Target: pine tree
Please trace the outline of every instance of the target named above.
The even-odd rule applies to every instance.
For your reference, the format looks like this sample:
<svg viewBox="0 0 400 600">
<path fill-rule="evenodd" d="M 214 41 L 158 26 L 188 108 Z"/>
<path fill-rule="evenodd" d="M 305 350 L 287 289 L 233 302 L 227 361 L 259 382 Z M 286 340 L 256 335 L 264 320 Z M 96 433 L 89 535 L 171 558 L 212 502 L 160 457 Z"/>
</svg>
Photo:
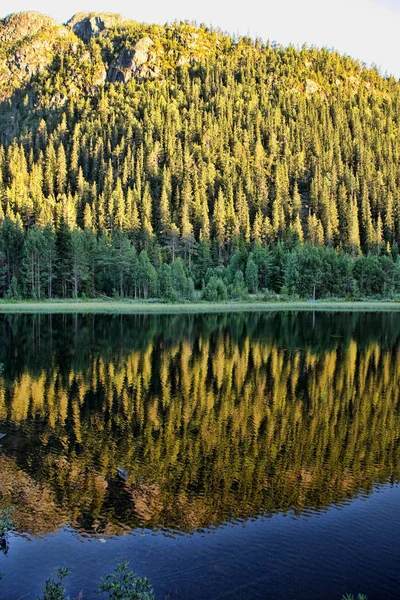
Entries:
<svg viewBox="0 0 400 600">
<path fill-rule="evenodd" d="M 223 251 L 224 251 L 226 238 L 225 239 L 226 230 L 226 217 L 225 198 L 221 187 L 218 192 L 217 199 L 215 203 L 213 220 L 215 229 L 215 235 L 218 246 L 218 250 L 219 262 L 222 263 Z"/>
<path fill-rule="evenodd" d="M 70 234 L 70 252 L 71 274 L 71 279 L 73 294 L 73 296 L 76 300 L 80 295 L 83 283 L 89 278 L 89 255 L 86 248 L 85 242 L 86 240 L 84 232 L 77 229 L 74 229 Z"/>
<path fill-rule="evenodd" d="M 246 285 L 250 293 L 256 293 L 258 290 L 258 269 L 257 265 L 254 260 L 253 254 L 250 253 L 247 261 L 246 268 L 245 277 Z"/>
<path fill-rule="evenodd" d="M 43 230 L 44 245 L 43 262 L 42 276 L 43 274 L 43 282 L 48 298 L 52 300 L 53 294 L 53 283 L 56 276 L 56 265 L 57 261 L 56 252 L 56 240 L 54 232 L 51 226 L 48 223 Z"/>
<path fill-rule="evenodd" d="M 60 195 L 65 193 L 66 189 L 67 173 L 67 162 L 64 147 L 61 142 L 57 150 L 56 169 L 56 193 Z"/>
<path fill-rule="evenodd" d="M 63 298 L 68 297 L 70 284 L 72 277 L 72 267 L 73 263 L 71 239 L 71 232 L 66 222 L 62 216 L 60 222 L 56 230 L 56 236 L 55 240 L 57 260 L 55 267 L 56 276 L 55 285 L 55 290 L 58 295 Z"/>
</svg>

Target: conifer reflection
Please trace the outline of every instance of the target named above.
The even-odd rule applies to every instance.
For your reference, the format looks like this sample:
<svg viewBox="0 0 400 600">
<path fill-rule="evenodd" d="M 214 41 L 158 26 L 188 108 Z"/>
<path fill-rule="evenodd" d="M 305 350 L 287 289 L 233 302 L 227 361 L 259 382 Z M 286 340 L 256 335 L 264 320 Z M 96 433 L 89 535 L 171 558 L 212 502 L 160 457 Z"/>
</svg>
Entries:
<svg viewBox="0 0 400 600">
<path fill-rule="evenodd" d="M 0 388 L 0 431 L 7 434 L 2 440 L 0 491 L 1 503 L 16 505 L 15 520 L 21 530 L 37 533 L 49 531 L 66 522 L 85 532 L 119 533 L 139 525 L 191 531 L 235 519 L 293 509 L 297 514 L 342 502 L 360 492 L 367 492 L 377 483 L 399 478 L 400 420 L 398 402 L 400 387 L 399 352 L 400 327 L 397 315 L 350 315 L 318 314 L 314 323 L 311 314 L 167 316 L 4 316 L 0 322 L 3 343 L 0 360 L 4 364 Z M 117 467 L 128 470 L 126 482 L 117 473 Z"/>
</svg>

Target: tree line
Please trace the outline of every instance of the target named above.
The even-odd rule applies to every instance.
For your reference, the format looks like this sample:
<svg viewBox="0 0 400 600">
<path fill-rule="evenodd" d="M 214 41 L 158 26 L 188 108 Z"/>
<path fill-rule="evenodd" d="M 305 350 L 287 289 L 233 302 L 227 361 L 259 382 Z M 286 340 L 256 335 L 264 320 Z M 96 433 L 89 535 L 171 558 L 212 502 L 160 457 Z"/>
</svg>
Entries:
<svg viewBox="0 0 400 600">
<path fill-rule="evenodd" d="M 112 297 L 141 299 L 158 298 L 170 301 L 192 300 L 200 298 L 210 301 L 233 299 L 246 299 L 249 295 L 270 299 L 277 297 L 347 297 L 353 299 L 372 297 L 396 298 L 400 291 L 400 259 L 391 253 L 360 255 L 355 257 L 329 247 L 289 242 L 268 246 L 257 242 L 248 247 L 244 246 L 235 250 L 226 265 L 214 263 L 210 243 L 205 241 L 200 242 L 190 265 L 180 256 L 169 260 L 167 249 L 138 250 L 127 232 L 116 230 L 111 238 L 105 233 L 97 234 L 91 230 L 70 229 L 64 219 L 55 230 L 49 223 L 42 230 L 38 225 L 24 230 L 19 220 L 6 216 L 0 226 L 0 296 L 7 299 L 35 299 Z"/>
</svg>

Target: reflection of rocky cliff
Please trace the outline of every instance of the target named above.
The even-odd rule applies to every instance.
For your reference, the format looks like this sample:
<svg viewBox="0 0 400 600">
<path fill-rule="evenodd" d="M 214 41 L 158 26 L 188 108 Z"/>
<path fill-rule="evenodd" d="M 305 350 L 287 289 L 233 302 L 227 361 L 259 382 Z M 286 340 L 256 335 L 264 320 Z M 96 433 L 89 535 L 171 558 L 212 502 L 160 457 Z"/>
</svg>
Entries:
<svg viewBox="0 0 400 600">
<path fill-rule="evenodd" d="M 21 483 L 22 493 L 12 496 L 9 483 L 14 475 L 0 481 L 0 501 L 16 505 L 17 524 L 24 530 L 39 533 L 67 521 L 82 531 L 112 534 L 140 525 L 189 531 L 229 520 L 284 510 L 316 510 L 371 489 L 376 483 L 399 479 L 400 433 L 398 398 L 400 389 L 399 326 L 389 315 L 318 315 L 314 330 L 306 325 L 311 315 L 237 316 L 176 318 L 53 317 L 52 327 L 34 317 L 2 317 L 0 328 L 6 344 L 0 354 L 4 367 L 0 390 L 0 417 L 3 421 L 3 459 Z M 35 504 L 52 517 L 27 519 Z M 127 470 L 126 481 L 118 477 L 117 466 Z"/>
<path fill-rule="evenodd" d="M 14 459 L 0 455 L 0 496 L 2 506 L 14 506 L 13 518 L 19 531 L 31 533 L 44 534 L 57 530 L 63 522 L 63 515 L 56 503 L 52 491 L 40 484 L 19 468 Z"/>
</svg>

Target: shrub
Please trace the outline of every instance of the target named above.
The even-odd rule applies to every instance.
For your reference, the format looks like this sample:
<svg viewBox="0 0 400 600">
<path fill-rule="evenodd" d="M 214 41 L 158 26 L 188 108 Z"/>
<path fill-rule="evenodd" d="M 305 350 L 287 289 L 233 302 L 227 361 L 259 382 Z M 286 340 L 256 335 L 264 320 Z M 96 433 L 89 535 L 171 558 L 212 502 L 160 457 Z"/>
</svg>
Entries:
<svg viewBox="0 0 400 600">
<path fill-rule="evenodd" d="M 219 277 L 212 276 L 205 287 L 203 293 L 203 299 L 204 299 L 210 302 L 215 302 L 227 299 L 227 289 L 225 283 Z"/>
<path fill-rule="evenodd" d="M 57 567 L 54 572 L 51 578 L 48 579 L 45 583 L 45 588 L 43 591 L 43 596 L 37 600 L 70 600 L 65 594 L 66 589 L 63 584 L 63 579 L 70 574 L 70 569 L 66 568 Z"/>
<path fill-rule="evenodd" d="M 264 289 L 263 292 L 263 301 L 277 301 L 279 298 L 275 292 L 269 289 Z"/>
<path fill-rule="evenodd" d="M 239 270 L 235 273 L 233 284 L 230 285 L 228 289 L 229 291 L 229 297 L 237 299 L 245 299 L 248 295 L 248 290 L 245 284 L 243 272 Z"/>
<path fill-rule="evenodd" d="M 129 562 L 120 560 L 117 567 L 113 573 L 105 576 L 99 588 L 98 593 L 108 593 L 108 600 L 154 600 L 155 597 L 152 588 L 148 579 L 146 578 L 135 577 L 134 573 L 128 570 Z"/>
</svg>

